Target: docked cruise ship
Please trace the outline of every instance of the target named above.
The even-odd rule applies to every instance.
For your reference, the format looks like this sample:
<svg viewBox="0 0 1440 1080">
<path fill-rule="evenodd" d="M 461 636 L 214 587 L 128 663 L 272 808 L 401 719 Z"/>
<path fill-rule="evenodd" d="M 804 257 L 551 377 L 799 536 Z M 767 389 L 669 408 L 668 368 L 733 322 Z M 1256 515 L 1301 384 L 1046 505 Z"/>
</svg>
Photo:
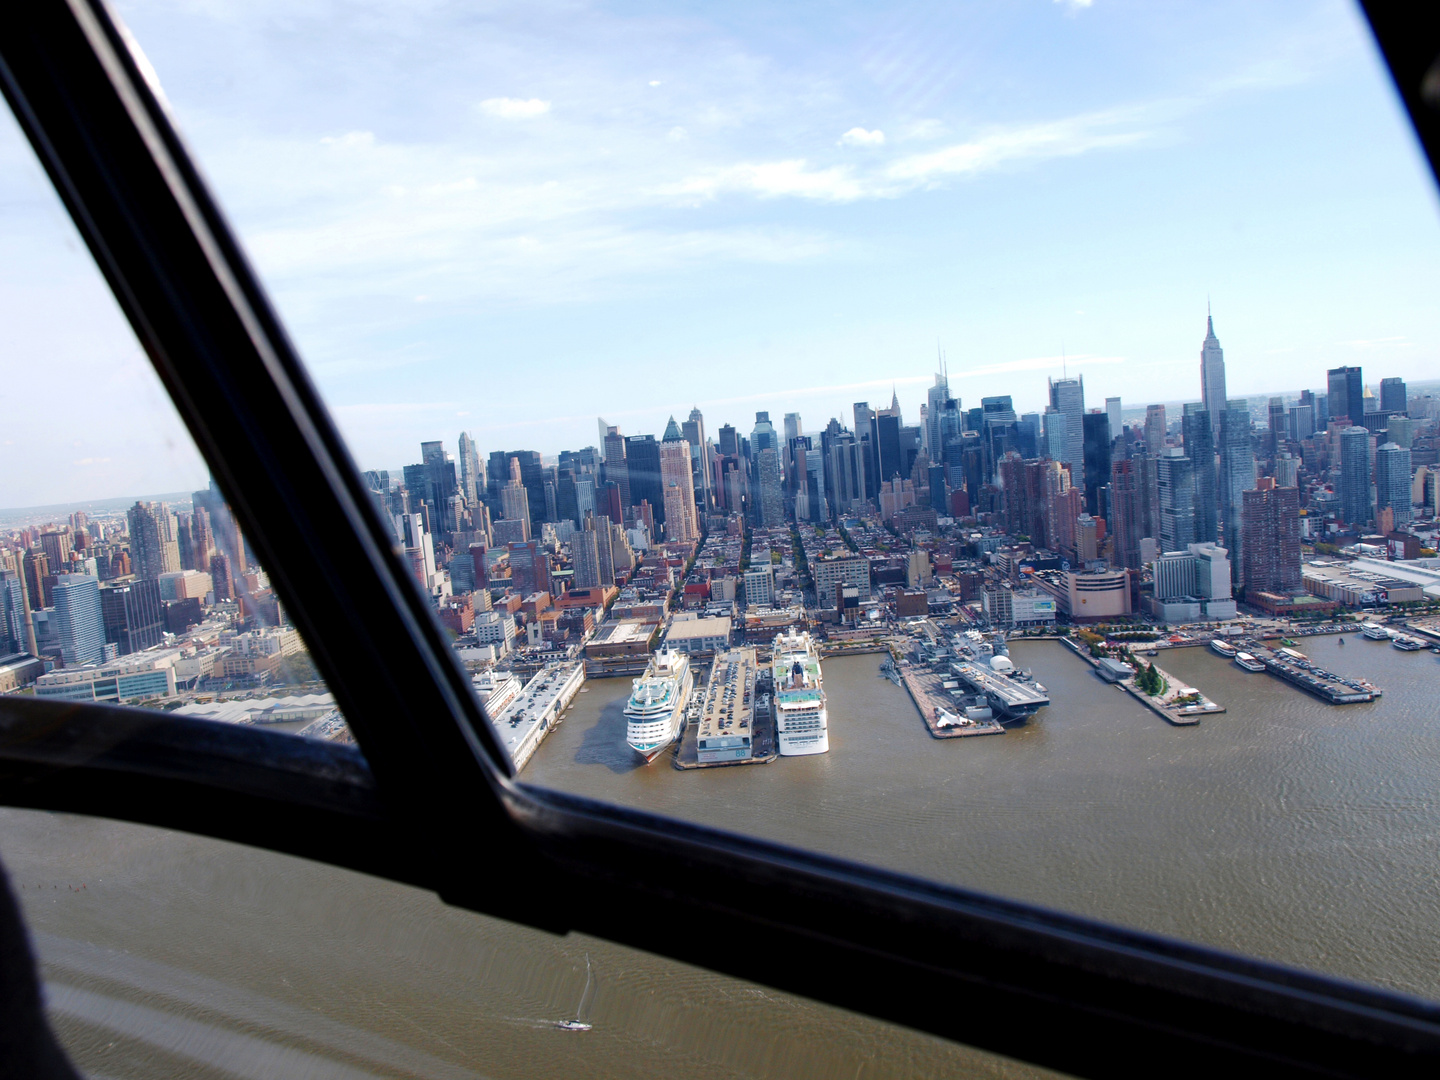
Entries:
<svg viewBox="0 0 1440 1080">
<path fill-rule="evenodd" d="M 792 631 L 776 636 L 773 648 L 774 701 L 776 713 L 779 755 L 786 756 L 821 754 L 828 751 L 828 716 L 817 647 L 808 632 Z"/>
<path fill-rule="evenodd" d="M 632 693 L 624 710 L 627 721 L 627 743 L 649 763 L 677 738 L 680 728 L 680 722 L 693 687 L 693 675 L 687 654 L 663 647 L 653 655 L 644 675 L 633 681 Z"/>
</svg>

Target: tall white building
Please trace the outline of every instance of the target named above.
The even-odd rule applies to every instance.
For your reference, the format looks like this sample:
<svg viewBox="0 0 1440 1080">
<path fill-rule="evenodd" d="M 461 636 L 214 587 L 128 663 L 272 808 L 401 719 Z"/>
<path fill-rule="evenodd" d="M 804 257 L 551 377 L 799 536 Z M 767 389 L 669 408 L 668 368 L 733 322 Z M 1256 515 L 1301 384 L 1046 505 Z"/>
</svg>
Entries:
<svg viewBox="0 0 1440 1080">
<path fill-rule="evenodd" d="M 1108 419 L 1110 431 L 1110 436 L 1113 440 L 1121 435 L 1123 426 L 1121 397 L 1107 397 L 1105 407 Z"/>
<path fill-rule="evenodd" d="M 1201 361 L 1202 404 L 1211 417 L 1211 431 L 1217 433 L 1221 431 L 1221 415 L 1226 407 L 1226 384 L 1223 351 L 1213 331 L 1213 320 L 1207 313 L 1207 334 L 1202 346 Z"/>
<path fill-rule="evenodd" d="M 1083 377 L 1049 380 L 1050 406 L 1065 417 L 1065 453 L 1059 460 L 1066 464 L 1072 463 L 1078 468 L 1083 462 L 1083 427 L 1084 405 Z"/>
</svg>

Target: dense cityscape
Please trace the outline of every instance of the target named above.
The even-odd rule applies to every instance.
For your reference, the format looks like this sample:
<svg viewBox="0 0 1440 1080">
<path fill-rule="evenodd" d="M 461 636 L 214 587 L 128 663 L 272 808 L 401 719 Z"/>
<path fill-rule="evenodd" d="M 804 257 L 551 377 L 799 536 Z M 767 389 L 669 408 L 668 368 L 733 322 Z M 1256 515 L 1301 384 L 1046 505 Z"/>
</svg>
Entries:
<svg viewBox="0 0 1440 1080">
<path fill-rule="evenodd" d="M 640 675 L 627 714 L 674 721 L 633 746 L 648 762 L 693 724 L 690 764 L 711 764 L 826 748 L 818 658 L 845 651 L 884 651 L 915 674 L 953 639 L 966 668 L 907 684 L 933 735 L 990 730 L 1035 710 L 1004 698 L 1024 676 L 1002 662 L 1008 634 L 1058 633 L 1086 643 L 1137 691 L 1157 696 L 1164 680 L 1135 664 L 1133 642 L 1191 641 L 1254 629 L 1328 625 L 1350 612 L 1402 611 L 1420 644 L 1440 641 L 1423 616 L 1440 597 L 1440 560 L 1436 556 L 1438 398 L 1385 377 L 1372 389 L 1358 366 L 1329 369 L 1323 387 L 1258 400 L 1227 398 L 1224 352 L 1208 318 L 1195 400 L 1168 414 L 1165 405 L 1087 404 L 1083 375 L 1049 379 L 1045 411 L 1018 414 L 1008 394 L 964 406 L 942 367 L 909 421 L 897 395 L 807 431 L 798 412 L 757 412 L 748 433 L 728 421 L 712 433 L 698 407 L 656 434 L 629 434 L 600 418 L 596 444 L 547 457 L 534 450 L 482 451 L 462 432 L 453 457 L 442 441 L 422 442 L 417 464 L 363 473 L 378 513 L 392 526 L 395 549 L 429 598 L 521 765 L 587 678 Z M 318 737 L 349 738 L 340 716 L 223 498 L 212 484 L 183 509 L 158 502 L 15 529 L 0 539 L 0 691 L 176 708 L 196 717 L 245 723 L 287 723 Z M 786 742 L 785 710 L 819 700 L 818 736 Z M 734 680 L 743 708 L 737 721 L 715 679 Z M 712 659 L 712 692 L 690 694 Z M 1019 690 L 1046 704 L 1034 683 Z"/>
</svg>

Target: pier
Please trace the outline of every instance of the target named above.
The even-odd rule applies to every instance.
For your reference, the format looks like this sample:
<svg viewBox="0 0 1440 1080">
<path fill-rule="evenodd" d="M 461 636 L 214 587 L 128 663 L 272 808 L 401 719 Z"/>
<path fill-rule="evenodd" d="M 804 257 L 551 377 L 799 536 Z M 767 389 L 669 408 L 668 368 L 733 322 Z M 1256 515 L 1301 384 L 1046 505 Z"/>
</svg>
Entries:
<svg viewBox="0 0 1440 1080">
<path fill-rule="evenodd" d="M 1165 690 L 1160 696 L 1152 697 L 1136 686 L 1134 676 L 1114 682 L 1142 705 L 1174 726 L 1196 726 L 1203 716 L 1218 715 L 1227 712 L 1224 707 L 1206 697 L 1198 689 L 1188 686 L 1157 665 L 1156 670 L 1165 683 Z M 1063 639 L 1071 650 L 1099 673 L 1098 661 L 1072 639 Z M 1132 652 L 1128 662 L 1137 672 L 1149 665 Z"/>
<path fill-rule="evenodd" d="M 1331 704 L 1353 704 L 1370 702 L 1382 696 L 1382 691 L 1363 680 L 1347 679 L 1319 668 L 1298 653 L 1288 656 L 1259 645 L 1251 645 L 1253 653 L 1265 666 L 1267 672 L 1317 696 Z"/>
<path fill-rule="evenodd" d="M 1004 733 L 1004 727 L 994 720 L 965 720 L 964 706 L 957 704 L 955 693 L 944 685 L 949 680 L 945 675 L 931 671 L 922 671 L 910 664 L 900 668 L 901 680 L 912 698 L 930 734 L 935 738 L 944 739 Z M 959 716 L 963 722 L 958 725 L 939 726 L 940 710 Z"/>
<path fill-rule="evenodd" d="M 585 681 L 585 665 L 582 660 L 548 667 L 533 676 L 517 697 L 494 719 L 494 726 L 519 773 L 548 733 L 559 721 L 560 716 L 573 700 Z"/>
<path fill-rule="evenodd" d="M 673 767 L 684 770 L 771 762 L 778 756 L 778 745 L 770 693 L 765 693 L 755 648 L 731 648 L 716 657 L 705 690 L 694 694 L 687 708 L 679 745 L 673 759 Z"/>
</svg>

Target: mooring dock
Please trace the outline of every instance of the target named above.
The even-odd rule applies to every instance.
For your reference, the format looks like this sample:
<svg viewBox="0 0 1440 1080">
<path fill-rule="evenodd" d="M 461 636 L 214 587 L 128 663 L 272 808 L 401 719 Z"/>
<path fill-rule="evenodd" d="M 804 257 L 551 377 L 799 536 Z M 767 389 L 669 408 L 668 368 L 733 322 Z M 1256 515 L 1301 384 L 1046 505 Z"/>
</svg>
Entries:
<svg viewBox="0 0 1440 1080">
<path fill-rule="evenodd" d="M 515 764 L 517 772 L 521 770 L 579 691 L 585 680 L 585 663 L 581 661 L 560 664 L 545 668 L 532 677 L 519 694 L 494 720 L 495 728 Z"/>
<path fill-rule="evenodd" d="M 716 656 L 705 691 L 695 694 L 687 710 L 685 725 L 672 763 L 679 769 L 688 769 L 770 762 L 778 753 L 771 698 L 759 676 L 759 665 L 755 648 L 732 648 Z"/>
<path fill-rule="evenodd" d="M 920 712 L 927 729 L 933 737 L 943 739 L 1005 733 L 1004 727 L 993 719 L 985 720 L 966 719 L 964 706 L 957 702 L 958 682 L 943 674 L 919 669 L 912 665 L 903 665 L 900 669 L 901 680 Z M 941 726 L 940 720 L 943 713 L 958 717 L 959 723 Z"/>
<path fill-rule="evenodd" d="M 1301 654 L 1292 650 L 1276 651 L 1257 644 L 1251 646 L 1253 653 L 1265 666 L 1267 672 L 1317 696 L 1332 704 L 1353 704 L 1370 702 L 1382 696 L 1382 691 L 1363 680 L 1345 678 L 1318 667 Z"/>
</svg>

